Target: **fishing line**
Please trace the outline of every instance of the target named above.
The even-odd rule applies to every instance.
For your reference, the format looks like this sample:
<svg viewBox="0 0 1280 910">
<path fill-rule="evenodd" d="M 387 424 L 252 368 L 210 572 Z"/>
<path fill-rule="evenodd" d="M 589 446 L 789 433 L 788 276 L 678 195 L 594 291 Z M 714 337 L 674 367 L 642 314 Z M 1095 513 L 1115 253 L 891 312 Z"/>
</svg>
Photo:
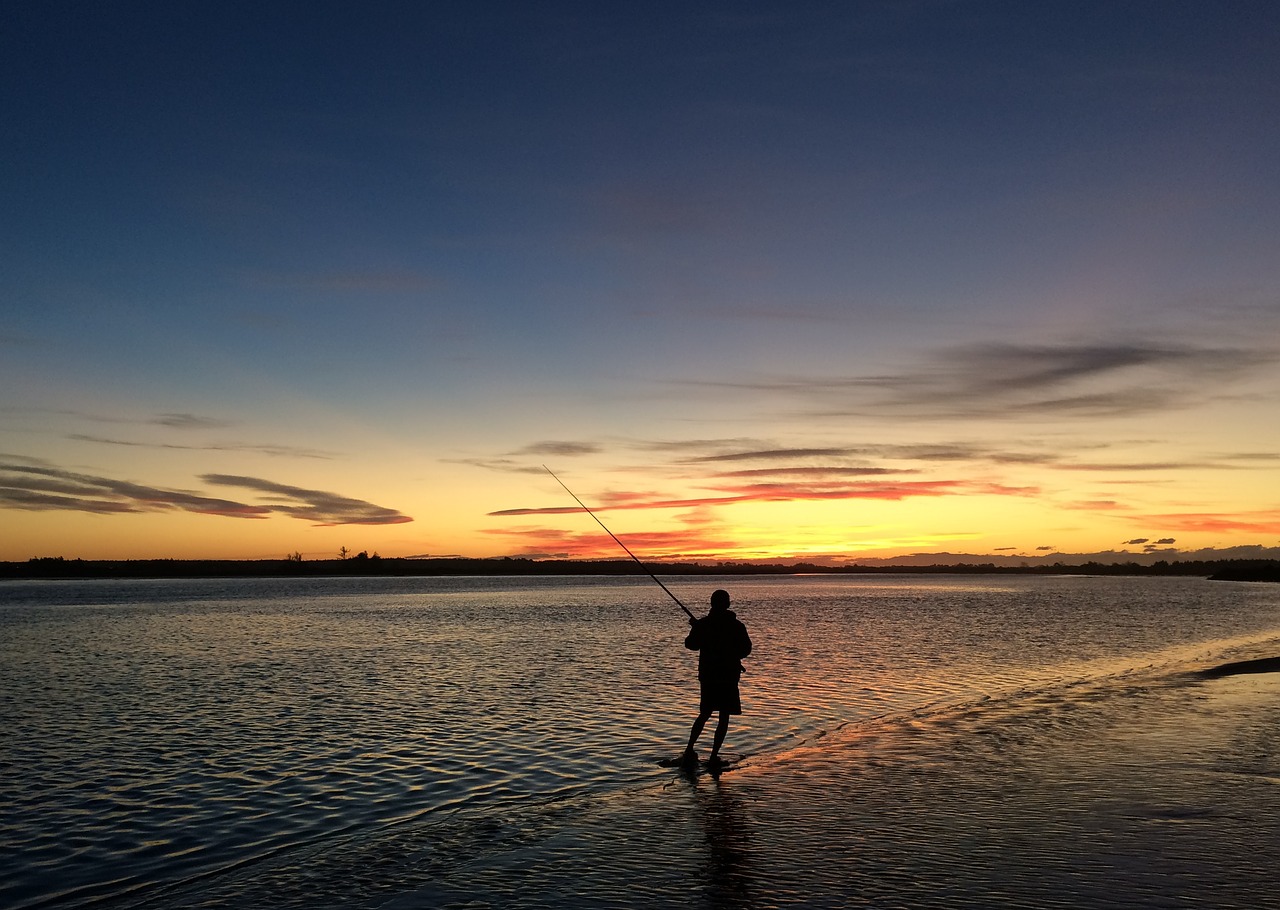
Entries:
<svg viewBox="0 0 1280 910">
<path fill-rule="evenodd" d="M 544 464 L 543 467 L 578 504 L 585 511 L 606 531 L 609 535 L 671 598 L 693 621 L 696 617 L 641 560 L 611 531 L 604 524 L 594 512 L 590 509 L 561 481 L 559 477 Z"/>
</svg>

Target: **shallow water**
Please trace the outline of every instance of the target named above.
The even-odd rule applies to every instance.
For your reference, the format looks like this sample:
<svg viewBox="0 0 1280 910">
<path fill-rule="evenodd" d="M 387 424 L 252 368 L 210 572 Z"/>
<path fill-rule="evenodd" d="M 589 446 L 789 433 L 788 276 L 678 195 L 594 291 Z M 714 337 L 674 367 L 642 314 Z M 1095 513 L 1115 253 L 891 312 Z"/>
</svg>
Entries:
<svg viewBox="0 0 1280 910">
<path fill-rule="evenodd" d="M 407 890 L 432 907 L 484 889 L 483 868 L 504 904 L 514 898 L 498 881 L 528 863 L 553 871 L 571 819 L 589 818 L 639 799 L 660 817 L 668 804 L 645 795 L 671 782 L 655 760 L 681 748 L 696 696 L 695 655 L 683 650 L 684 617 L 647 579 L 358 579 L 7 583 L 0 586 L 0 803 L 0 904 L 7 906 L 260 906 L 296 899 L 298 906 L 374 906 Z M 753 756 L 739 774 L 803 754 L 807 744 L 894 730 L 878 760 L 891 768 L 958 767 L 959 755 L 999 738 L 1070 725 L 1094 691 L 1115 694 L 1136 674 L 1167 674 L 1243 652 L 1280 634 L 1280 588 L 1178 578 L 817 577 L 674 580 L 670 586 L 691 605 L 727 586 L 757 645 L 743 683 L 745 711 L 730 732 L 730 749 Z M 601 884 L 623 905 L 633 883 L 621 872 Z M 645 872 L 682 889 L 681 864 Z M 954 727 L 954 748 L 941 755 L 931 748 Z M 964 728 L 970 712 L 987 724 L 987 733 Z M 590 853 L 610 837 L 596 830 Z"/>
</svg>

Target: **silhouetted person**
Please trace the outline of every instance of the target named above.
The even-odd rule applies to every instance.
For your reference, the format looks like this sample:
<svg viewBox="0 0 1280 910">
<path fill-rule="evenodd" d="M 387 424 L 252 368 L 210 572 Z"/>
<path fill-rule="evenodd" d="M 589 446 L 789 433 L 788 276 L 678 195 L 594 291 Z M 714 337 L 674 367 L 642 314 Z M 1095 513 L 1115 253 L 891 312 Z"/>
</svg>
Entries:
<svg viewBox="0 0 1280 910">
<path fill-rule="evenodd" d="M 697 757 L 694 747 L 712 713 L 718 712 L 719 716 L 709 761 L 716 763 L 720 761 L 719 753 L 727 732 L 731 715 L 742 713 L 738 684 L 743 668 L 740 661 L 751 653 L 752 645 L 746 627 L 729 608 L 731 598 L 725 590 L 715 590 L 710 599 L 711 610 L 706 617 L 690 620 L 691 630 L 685 641 L 685 648 L 699 651 L 698 677 L 700 682 L 700 711 L 693 724 L 684 758 L 695 762 Z"/>
</svg>

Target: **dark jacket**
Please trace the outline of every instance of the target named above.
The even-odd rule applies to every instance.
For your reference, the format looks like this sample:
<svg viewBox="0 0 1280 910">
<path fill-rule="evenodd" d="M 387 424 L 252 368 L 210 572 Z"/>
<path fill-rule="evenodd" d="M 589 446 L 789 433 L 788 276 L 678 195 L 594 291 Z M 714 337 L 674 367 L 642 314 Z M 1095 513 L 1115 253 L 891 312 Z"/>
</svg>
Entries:
<svg viewBox="0 0 1280 910">
<path fill-rule="evenodd" d="M 731 610 L 714 610 L 706 616 L 695 621 L 684 643 L 686 648 L 699 651 L 699 663 L 698 676 L 700 680 L 736 682 L 743 670 L 740 661 L 751 653 L 752 645 L 746 627 Z"/>
</svg>

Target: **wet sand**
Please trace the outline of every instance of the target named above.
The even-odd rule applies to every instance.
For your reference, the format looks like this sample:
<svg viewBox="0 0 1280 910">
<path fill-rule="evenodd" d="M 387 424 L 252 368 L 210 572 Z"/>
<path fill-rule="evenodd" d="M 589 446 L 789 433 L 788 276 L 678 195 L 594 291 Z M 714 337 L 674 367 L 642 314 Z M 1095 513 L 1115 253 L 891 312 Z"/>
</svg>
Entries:
<svg viewBox="0 0 1280 910">
<path fill-rule="evenodd" d="M 720 777 L 676 775 L 651 791 L 621 795 L 609 804 L 512 818 L 475 842 L 469 859 L 437 843 L 411 844 L 381 885 L 406 889 L 370 903 L 398 910 L 425 907 L 1064 907 L 1256 907 L 1270 905 L 1280 887 L 1280 673 L 1251 672 L 1185 673 L 1078 684 L 837 731 L 811 744 L 745 765 Z M 423 878 L 425 869 L 452 852 L 454 857 Z"/>
<path fill-rule="evenodd" d="M 1280 887 L 1280 675 L 1255 662 L 1243 668 L 1201 668 L 1073 683 L 847 727 L 782 753 L 749 759 L 721 777 L 662 771 L 654 786 L 586 800 L 518 807 L 500 818 L 455 817 L 299 852 L 241 879 L 225 879 L 196 899 L 182 894 L 182 906 L 378 907 L 399 910 L 418 908 L 775 907 L 980 908 L 1255 908 L 1272 904 Z"/>
</svg>

